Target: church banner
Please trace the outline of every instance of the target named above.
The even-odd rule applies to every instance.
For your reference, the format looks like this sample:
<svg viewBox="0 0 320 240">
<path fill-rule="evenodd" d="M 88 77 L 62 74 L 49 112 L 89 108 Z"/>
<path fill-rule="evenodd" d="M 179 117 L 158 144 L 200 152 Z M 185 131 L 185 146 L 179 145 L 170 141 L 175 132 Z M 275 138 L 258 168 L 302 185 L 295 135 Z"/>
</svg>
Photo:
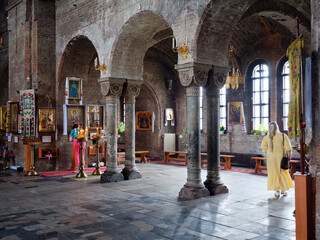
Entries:
<svg viewBox="0 0 320 240">
<path fill-rule="evenodd" d="M 20 104 L 21 124 L 21 134 L 24 136 L 35 136 L 35 93 L 34 89 L 29 89 L 31 90 L 20 90 Z"/>
<path fill-rule="evenodd" d="M 288 47 L 287 51 L 287 55 L 289 60 L 290 76 L 290 100 L 289 104 L 288 125 L 288 133 L 289 137 L 296 139 L 297 135 L 301 136 L 302 106 L 301 84 L 302 64 L 302 56 L 303 40 L 299 37 Z"/>
</svg>

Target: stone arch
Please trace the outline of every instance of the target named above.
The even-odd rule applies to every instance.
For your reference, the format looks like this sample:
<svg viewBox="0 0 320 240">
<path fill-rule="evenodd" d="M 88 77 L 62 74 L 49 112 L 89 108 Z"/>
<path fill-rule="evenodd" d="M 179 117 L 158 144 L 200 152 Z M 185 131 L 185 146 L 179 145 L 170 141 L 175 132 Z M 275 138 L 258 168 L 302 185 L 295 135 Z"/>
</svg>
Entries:
<svg viewBox="0 0 320 240">
<path fill-rule="evenodd" d="M 66 78 L 71 77 L 82 78 L 82 84 L 83 93 L 82 97 L 82 105 L 94 104 L 105 105 L 105 99 L 101 92 L 98 80 L 100 77 L 100 71 L 95 70 L 94 64 L 94 60 L 98 55 L 95 47 L 90 39 L 86 36 L 82 35 L 78 35 L 69 41 L 65 48 L 59 63 L 59 69 L 58 71 L 56 99 L 58 108 L 62 109 L 62 105 L 66 104 L 65 100 Z M 61 163 L 57 163 L 64 169 L 70 168 L 71 160 L 71 156 L 70 145 L 63 143 L 68 140 L 68 136 L 62 136 L 64 119 L 62 111 L 58 111 L 56 116 L 58 125 L 57 128 L 59 137 L 63 141 L 59 141 L 60 146 L 58 146 L 61 153 L 62 158 L 58 158 Z M 76 100 L 68 100 L 68 104 L 80 105 L 80 102 Z"/>
<path fill-rule="evenodd" d="M 111 54 L 110 74 L 111 77 L 129 79 L 135 79 L 139 80 L 142 79 L 143 71 L 143 62 L 146 51 L 152 46 L 162 40 L 172 36 L 172 30 L 169 25 L 163 17 L 151 11 L 143 11 L 133 16 L 124 24 L 118 37 L 113 46 Z"/>
</svg>

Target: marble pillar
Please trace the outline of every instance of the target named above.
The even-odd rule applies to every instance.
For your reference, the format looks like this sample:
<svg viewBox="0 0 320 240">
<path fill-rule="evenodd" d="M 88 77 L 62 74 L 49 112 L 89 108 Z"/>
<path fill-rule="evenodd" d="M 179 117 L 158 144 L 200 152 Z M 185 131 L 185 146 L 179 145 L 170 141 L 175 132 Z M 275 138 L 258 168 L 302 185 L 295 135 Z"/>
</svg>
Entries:
<svg viewBox="0 0 320 240">
<path fill-rule="evenodd" d="M 107 143 L 107 168 L 101 176 L 100 181 L 101 183 L 110 182 L 116 182 L 125 180 L 123 176 L 118 169 L 117 162 L 117 127 L 118 105 L 117 107 L 119 97 L 122 92 L 123 85 L 123 81 L 121 81 L 114 79 L 109 79 L 101 83 L 103 93 L 106 95 L 106 111 L 107 129 L 106 133 Z"/>
<path fill-rule="evenodd" d="M 193 85 L 186 87 L 187 103 L 187 117 L 188 139 L 188 154 L 187 177 L 187 182 L 184 186 L 179 193 L 179 199 L 194 199 L 204 197 L 210 195 L 208 190 L 203 186 L 201 178 L 201 166 L 200 155 L 201 151 L 200 136 L 200 117 L 199 98 L 200 90 L 199 86 Z"/>
<path fill-rule="evenodd" d="M 135 119 L 135 102 L 136 96 L 138 96 L 140 92 L 140 83 L 135 83 L 136 81 L 128 81 L 126 90 L 125 101 L 125 126 L 126 124 L 125 133 L 125 147 L 126 151 L 125 158 L 125 166 L 122 172 L 125 180 L 129 180 L 143 178 L 137 167 L 135 161 L 135 130 L 136 126 Z"/>
<path fill-rule="evenodd" d="M 210 191 L 210 195 L 214 195 L 222 193 L 228 193 L 228 188 L 221 182 L 220 177 L 220 136 L 219 132 L 220 112 L 220 89 L 216 87 L 206 87 L 207 103 L 207 178 L 204 183 L 205 187 Z"/>
</svg>

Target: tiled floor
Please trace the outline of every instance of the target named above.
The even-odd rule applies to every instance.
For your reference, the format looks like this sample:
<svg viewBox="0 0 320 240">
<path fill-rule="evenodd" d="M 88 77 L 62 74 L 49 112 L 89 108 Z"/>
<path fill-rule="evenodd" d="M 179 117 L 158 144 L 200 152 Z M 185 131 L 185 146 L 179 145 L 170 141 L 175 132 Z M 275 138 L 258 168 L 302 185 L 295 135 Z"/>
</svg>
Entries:
<svg viewBox="0 0 320 240">
<path fill-rule="evenodd" d="M 288 196 L 275 199 L 272 192 L 266 190 L 267 176 L 221 170 L 221 179 L 229 189 L 229 193 L 190 201 L 178 201 L 177 197 L 180 190 L 186 182 L 186 166 L 163 165 L 149 163 L 137 165 L 142 174 L 143 179 L 113 183 L 99 183 L 99 177 L 90 176 L 86 179 L 76 179 L 72 176 L 64 177 L 27 177 L 10 170 L 0 171 L 0 239 L 123 239 L 127 240 L 132 239 L 146 240 L 157 239 L 179 239 L 183 240 L 196 239 L 228 239 L 232 240 L 241 239 L 295 239 L 295 220 L 292 214 L 294 207 L 294 189 L 290 190 Z M 202 181 L 206 176 L 206 170 L 202 169 Z"/>
</svg>

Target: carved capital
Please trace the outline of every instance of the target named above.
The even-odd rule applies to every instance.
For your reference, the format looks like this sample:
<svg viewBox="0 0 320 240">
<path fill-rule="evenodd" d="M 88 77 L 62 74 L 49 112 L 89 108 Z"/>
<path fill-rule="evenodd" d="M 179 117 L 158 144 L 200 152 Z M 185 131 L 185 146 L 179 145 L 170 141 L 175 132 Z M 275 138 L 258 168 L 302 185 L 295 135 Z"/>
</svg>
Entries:
<svg viewBox="0 0 320 240">
<path fill-rule="evenodd" d="M 123 85 L 126 79 L 114 78 L 108 77 L 110 78 L 101 78 L 97 81 L 100 82 L 101 87 L 101 91 L 104 96 L 110 95 L 110 94 L 118 97 L 119 96 L 121 95 L 123 89 Z"/>
<path fill-rule="evenodd" d="M 125 99 L 126 103 L 131 103 L 131 104 L 135 103 L 135 99 L 140 93 L 142 81 L 138 80 L 128 80 L 127 83 Z"/>
<path fill-rule="evenodd" d="M 101 92 L 103 96 L 106 96 L 108 94 L 110 87 L 110 83 L 108 82 L 102 82 L 100 83 L 101 87 Z"/>
<path fill-rule="evenodd" d="M 221 88 L 225 85 L 226 81 L 226 75 L 228 72 L 228 68 L 219 66 L 214 65 L 216 66 L 213 66 L 212 71 L 210 71 L 209 78 L 209 88 L 212 87 L 221 89 L 219 88 Z"/>
<path fill-rule="evenodd" d="M 180 81 L 183 86 L 188 86 L 192 84 L 193 83 L 198 86 L 202 86 L 206 85 L 208 78 L 208 73 L 211 68 L 211 65 L 204 64 L 195 62 L 194 62 L 189 63 L 176 65 L 176 69 L 178 70 L 179 74 Z"/>
</svg>

